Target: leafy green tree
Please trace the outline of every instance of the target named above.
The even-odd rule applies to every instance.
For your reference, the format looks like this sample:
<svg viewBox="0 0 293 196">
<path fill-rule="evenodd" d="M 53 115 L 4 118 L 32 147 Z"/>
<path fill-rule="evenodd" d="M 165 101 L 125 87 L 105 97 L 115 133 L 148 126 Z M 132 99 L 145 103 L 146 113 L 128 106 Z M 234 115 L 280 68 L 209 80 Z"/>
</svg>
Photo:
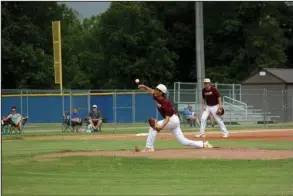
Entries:
<svg viewBox="0 0 293 196">
<path fill-rule="evenodd" d="M 138 78 L 151 85 L 161 82 L 171 84 L 175 81 L 196 81 L 195 52 L 195 2 L 113 2 L 108 10 L 102 15 L 93 16 L 82 21 L 78 19 L 78 14 L 64 4 L 55 2 L 1 2 L 2 21 L 2 35 L 1 39 L 2 55 L 2 88 L 36 88 L 40 89 L 59 88 L 54 84 L 52 34 L 51 22 L 55 20 L 61 20 L 63 75 L 63 88 L 81 89 L 120 88 L 134 88 L 133 79 Z M 218 82 L 240 82 L 246 77 L 257 67 L 293 67 L 293 6 L 286 2 L 204 2 L 204 28 L 205 50 L 206 76 Z"/>
<path fill-rule="evenodd" d="M 194 14 L 195 2 L 145 2 L 145 5 L 156 15 L 157 19 L 161 21 L 166 31 L 166 35 L 168 39 L 167 46 L 170 50 L 174 51 L 178 56 L 177 60 L 175 61 L 176 65 L 176 70 L 174 78 L 175 81 L 191 81 L 193 75 L 195 62 L 196 61 L 195 52 L 195 19 Z"/>
<path fill-rule="evenodd" d="M 103 56 L 102 75 L 104 79 L 104 87 L 107 88 L 113 87 L 126 88 L 133 86 L 133 81 L 136 77 L 141 78 L 153 84 L 160 82 L 164 82 L 171 83 L 174 75 L 175 67 L 174 61 L 177 57 L 176 53 L 168 49 L 167 46 L 166 32 L 161 22 L 155 19 L 149 9 L 141 3 L 135 2 L 124 3 L 120 2 L 113 2 L 107 12 L 101 15 L 100 28 L 98 35 L 100 42 L 101 51 Z"/>
<path fill-rule="evenodd" d="M 292 33 L 288 32 L 287 37 L 281 24 L 291 24 L 289 18 L 290 14 L 289 7 L 283 2 L 204 2 L 204 27 L 205 49 L 206 76 L 220 82 L 240 82 L 249 75 L 251 71 L 260 66 L 267 67 L 281 67 L 285 66 L 287 58 L 290 56 L 287 44 L 291 37 Z M 195 50 L 195 39 L 194 2 L 146 2 L 147 6 L 156 13 L 158 19 L 164 23 L 165 28 L 168 32 L 169 46 L 170 50 L 174 50 L 179 55 L 179 59 L 176 63 L 177 70 L 180 70 L 177 77 L 181 81 L 196 81 Z M 270 15 L 270 20 L 266 19 L 267 15 Z"/>
<path fill-rule="evenodd" d="M 231 67 L 235 67 L 234 69 L 230 69 L 230 76 L 235 76 L 236 81 L 241 81 L 245 77 L 249 75 L 252 71 L 258 67 L 285 67 L 287 59 L 285 52 L 287 41 L 277 19 L 279 15 L 278 11 L 267 2 L 260 2 L 252 4 L 247 4 L 247 2 L 243 2 L 244 5 L 240 7 L 238 13 L 243 13 L 238 15 L 238 18 L 242 19 L 242 31 L 244 44 L 240 46 L 236 53 L 235 58 L 231 62 Z M 239 74 L 239 70 L 241 70 L 242 74 Z"/>
<path fill-rule="evenodd" d="M 66 37 L 69 31 L 67 31 L 69 25 L 76 15 L 72 10 L 63 5 L 60 5 L 55 2 L 1 2 L 2 19 L 2 65 L 3 69 L 2 76 L 2 88 L 36 88 L 40 89 L 47 88 L 52 88 L 56 87 L 54 84 L 53 64 L 52 33 L 51 23 L 55 20 L 62 20 L 63 27 L 62 36 Z"/>
<path fill-rule="evenodd" d="M 282 2 L 284 3 L 278 2 L 274 2 L 274 6 L 275 4 L 276 8 L 279 12 L 279 14 L 278 18 L 280 26 L 282 29 L 284 33 L 284 35 L 287 40 L 287 47 L 285 51 L 288 60 L 287 63 L 287 67 L 293 68 L 293 3 L 291 2 Z M 272 3 L 273 5 L 273 2 L 271 2 Z"/>
</svg>

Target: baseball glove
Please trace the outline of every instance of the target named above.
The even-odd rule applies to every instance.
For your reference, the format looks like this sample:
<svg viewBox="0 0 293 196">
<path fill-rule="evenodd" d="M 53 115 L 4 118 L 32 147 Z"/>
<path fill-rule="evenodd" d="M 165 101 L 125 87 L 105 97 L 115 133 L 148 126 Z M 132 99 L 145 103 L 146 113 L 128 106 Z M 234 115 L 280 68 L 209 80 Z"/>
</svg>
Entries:
<svg viewBox="0 0 293 196">
<path fill-rule="evenodd" d="M 156 129 L 157 120 L 151 117 L 150 116 L 148 120 L 150 127 L 153 127 L 151 128 Z"/>
<path fill-rule="evenodd" d="M 219 117 L 220 116 L 224 115 L 224 108 L 219 109 L 221 108 L 219 108 L 216 113 Z"/>
</svg>

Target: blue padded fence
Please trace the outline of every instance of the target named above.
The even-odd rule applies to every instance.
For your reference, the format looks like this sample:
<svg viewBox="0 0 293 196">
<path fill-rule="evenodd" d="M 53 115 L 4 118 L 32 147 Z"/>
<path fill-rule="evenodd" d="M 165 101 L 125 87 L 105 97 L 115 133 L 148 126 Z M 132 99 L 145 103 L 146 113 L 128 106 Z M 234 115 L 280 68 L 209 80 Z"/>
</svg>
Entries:
<svg viewBox="0 0 293 196">
<path fill-rule="evenodd" d="M 71 101 L 68 94 L 63 96 L 57 95 L 52 95 L 48 96 L 44 95 L 34 95 L 32 96 L 23 94 L 23 96 L 2 96 L 2 115 L 6 116 L 11 110 L 11 106 L 16 106 L 18 111 L 24 115 L 22 116 L 28 116 L 30 123 L 56 123 L 61 122 L 63 112 L 74 108 L 78 108 L 81 116 L 86 117 L 88 116 L 88 110 L 93 104 L 97 105 L 103 117 L 110 123 L 116 122 L 121 123 L 146 122 L 149 116 L 159 117 L 154 101 L 150 95 L 146 94 L 119 94 L 97 95 L 90 95 L 90 100 L 87 95 L 71 95 Z"/>
</svg>

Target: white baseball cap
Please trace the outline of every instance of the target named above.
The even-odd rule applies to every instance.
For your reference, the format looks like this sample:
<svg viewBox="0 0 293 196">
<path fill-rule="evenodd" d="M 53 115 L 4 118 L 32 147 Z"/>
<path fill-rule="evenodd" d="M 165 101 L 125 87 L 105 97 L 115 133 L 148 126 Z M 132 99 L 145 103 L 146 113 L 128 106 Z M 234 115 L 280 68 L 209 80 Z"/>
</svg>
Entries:
<svg viewBox="0 0 293 196">
<path fill-rule="evenodd" d="M 209 78 L 205 78 L 207 79 L 204 79 L 204 83 L 211 83 L 211 80 Z"/>
<path fill-rule="evenodd" d="M 161 84 L 157 85 L 156 89 L 157 89 L 164 93 L 164 95 L 167 91 L 167 87 L 165 85 Z"/>
<path fill-rule="evenodd" d="M 97 108 L 97 105 L 93 105 L 92 108 Z"/>
</svg>

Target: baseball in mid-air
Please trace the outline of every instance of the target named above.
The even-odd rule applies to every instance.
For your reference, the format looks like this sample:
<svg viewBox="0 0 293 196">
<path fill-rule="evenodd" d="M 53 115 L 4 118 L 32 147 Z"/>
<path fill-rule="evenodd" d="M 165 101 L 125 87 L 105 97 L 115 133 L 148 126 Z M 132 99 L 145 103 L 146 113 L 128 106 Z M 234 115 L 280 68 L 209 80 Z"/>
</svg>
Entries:
<svg viewBox="0 0 293 196">
<path fill-rule="evenodd" d="M 140 81 L 139 79 L 136 79 L 135 82 L 136 83 L 138 84 Z"/>
</svg>

